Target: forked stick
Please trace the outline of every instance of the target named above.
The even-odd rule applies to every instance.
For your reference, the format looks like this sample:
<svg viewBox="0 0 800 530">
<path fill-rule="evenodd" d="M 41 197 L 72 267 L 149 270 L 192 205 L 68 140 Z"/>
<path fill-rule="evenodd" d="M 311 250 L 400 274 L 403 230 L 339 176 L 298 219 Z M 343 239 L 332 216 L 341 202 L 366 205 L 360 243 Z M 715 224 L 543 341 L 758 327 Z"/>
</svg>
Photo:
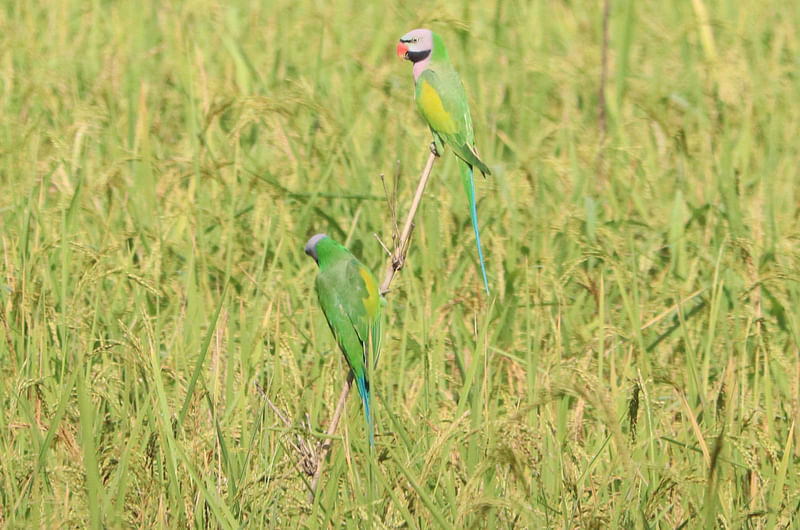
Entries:
<svg viewBox="0 0 800 530">
<path fill-rule="evenodd" d="M 422 198 L 436 155 L 432 152 L 429 157 L 422 174 L 410 208 L 408 216 L 405 223 L 399 241 L 395 242 L 394 251 L 387 264 L 385 276 L 380 288 L 380 293 L 385 296 L 389 291 L 390 285 L 395 273 L 403 268 L 411 235 L 414 225 L 413 221 Z"/>
</svg>

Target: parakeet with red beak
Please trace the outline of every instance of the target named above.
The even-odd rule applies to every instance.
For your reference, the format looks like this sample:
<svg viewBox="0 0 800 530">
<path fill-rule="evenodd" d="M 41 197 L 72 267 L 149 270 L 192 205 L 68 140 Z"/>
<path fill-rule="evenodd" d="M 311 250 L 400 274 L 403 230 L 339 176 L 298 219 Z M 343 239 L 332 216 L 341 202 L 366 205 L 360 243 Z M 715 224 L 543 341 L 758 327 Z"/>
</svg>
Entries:
<svg viewBox="0 0 800 530">
<path fill-rule="evenodd" d="M 373 444 L 373 429 L 370 405 L 370 384 L 368 367 L 371 359 L 375 366 L 379 355 L 381 338 L 381 309 L 385 302 L 379 291 L 378 283 L 372 273 L 343 246 L 324 234 L 316 234 L 306 244 L 305 253 L 312 257 L 320 268 L 315 281 L 315 288 L 321 308 L 336 341 L 353 373 L 359 394 L 363 402 L 371 447 Z"/>
<path fill-rule="evenodd" d="M 479 233 L 476 206 L 473 168 L 476 167 L 485 176 L 491 174 L 490 170 L 479 157 L 475 149 L 472 123 L 466 94 L 460 78 L 451 63 L 449 56 L 439 35 L 427 29 L 415 29 L 400 38 L 397 48 L 397 55 L 412 62 L 416 89 L 415 98 L 418 109 L 428 124 L 433 134 L 435 151 L 437 155 L 443 152 L 443 147 L 448 146 L 458 158 L 459 170 L 469 203 L 470 213 L 476 240 L 481 270 L 487 294 L 489 290 Z"/>
</svg>

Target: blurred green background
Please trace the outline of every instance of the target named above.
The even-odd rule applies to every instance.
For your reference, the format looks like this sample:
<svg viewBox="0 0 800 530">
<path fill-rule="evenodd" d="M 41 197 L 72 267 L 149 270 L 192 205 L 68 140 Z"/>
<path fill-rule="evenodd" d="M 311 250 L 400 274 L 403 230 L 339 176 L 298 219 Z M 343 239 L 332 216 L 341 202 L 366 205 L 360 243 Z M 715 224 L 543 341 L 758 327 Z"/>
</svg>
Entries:
<svg viewBox="0 0 800 530">
<path fill-rule="evenodd" d="M 800 265 L 798 216 L 800 156 L 800 5 L 795 1 L 610 2 L 605 131 L 599 119 L 604 2 L 518 1 L 397 4 L 273 0 L 269 2 L 6 2 L 0 6 L 0 358 L 3 413 L 0 417 L 0 522 L 10 527 L 480 527 L 772 528 L 792 524 L 800 504 L 797 419 L 800 415 Z M 405 216 L 431 137 L 414 107 L 411 66 L 395 57 L 396 40 L 420 25 L 441 33 L 469 94 L 478 147 L 494 174 L 475 183 L 492 297 L 483 292 L 466 202 L 451 153 L 438 160 L 417 221 L 407 267 L 395 278 L 385 311 L 383 353 L 373 380 L 377 426 L 375 460 L 367 458 L 361 404 L 352 396 L 313 503 L 307 500 L 309 478 L 293 443 L 321 441 L 347 371 L 311 290 L 317 266 L 301 251 L 308 236 L 322 230 L 344 243 L 381 277 L 386 257 L 374 236 L 391 242 L 392 218 L 381 179 L 398 186 L 398 216 Z"/>
</svg>

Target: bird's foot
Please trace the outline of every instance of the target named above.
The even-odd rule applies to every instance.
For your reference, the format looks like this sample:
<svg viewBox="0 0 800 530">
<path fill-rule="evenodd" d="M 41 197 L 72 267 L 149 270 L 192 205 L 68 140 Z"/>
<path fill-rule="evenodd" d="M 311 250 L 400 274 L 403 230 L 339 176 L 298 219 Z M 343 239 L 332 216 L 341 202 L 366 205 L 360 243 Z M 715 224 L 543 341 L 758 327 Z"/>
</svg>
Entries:
<svg viewBox="0 0 800 530">
<path fill-rule="evenodd" d="M 440 154 L 436 146 L 436 142 L 432 141 L 430 144 L 430 150 L 432 154 L 436 157 L 440 157 Z"/>
</svg>

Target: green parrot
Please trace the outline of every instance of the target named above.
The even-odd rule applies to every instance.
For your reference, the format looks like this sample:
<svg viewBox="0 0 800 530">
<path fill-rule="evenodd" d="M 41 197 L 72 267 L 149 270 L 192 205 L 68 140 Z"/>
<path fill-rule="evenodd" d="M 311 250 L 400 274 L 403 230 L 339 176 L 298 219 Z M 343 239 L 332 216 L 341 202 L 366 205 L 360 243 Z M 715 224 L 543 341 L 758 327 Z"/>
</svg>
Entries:
<svg viewBox="0 0 800 530">
<path fill-rule="evenodd" d="M 380 353 L 381 331 L 381 310 L 385 302 L 379 291 L 378 284 L 372 273 L 343 246 L 324 234 L 316 234 L 306 243 L 305 252 L 315 260 L 319 267 L 315 282 L 315 287 L 321 307 L 334 337 L 354 375 L 359 394 L 363 402 L 371 448 L 374 444 L 372 419 L 370 405 L 369 358 L 376 365 Z"/>
<path fill-rule="evenodd" d="M 409 60 L 413 63 L 413 73 L 416 87 L 415 98 L 418 109 L 430 127 L 434 138 L 432 149 L 437 155 L 442 152 L 445 145 L 453 150 L 458 159 L 459 170 L 469 203 L 470 213 L 476 239 L 481 270 L 487 294 L 489 289 L 480 241 L 476 208 L 473 167 L 477 167 L 484 176 L 491 174 L 490 170 L 479 157 L 475 149 L 472 123 L 466 94 L 460 78 L 451 63 L 449 56 L 439 35 L 427 29 L 415 29 L 401 37 L 397 46 L 397 53 L 399 57 Z"/>
</svg>

